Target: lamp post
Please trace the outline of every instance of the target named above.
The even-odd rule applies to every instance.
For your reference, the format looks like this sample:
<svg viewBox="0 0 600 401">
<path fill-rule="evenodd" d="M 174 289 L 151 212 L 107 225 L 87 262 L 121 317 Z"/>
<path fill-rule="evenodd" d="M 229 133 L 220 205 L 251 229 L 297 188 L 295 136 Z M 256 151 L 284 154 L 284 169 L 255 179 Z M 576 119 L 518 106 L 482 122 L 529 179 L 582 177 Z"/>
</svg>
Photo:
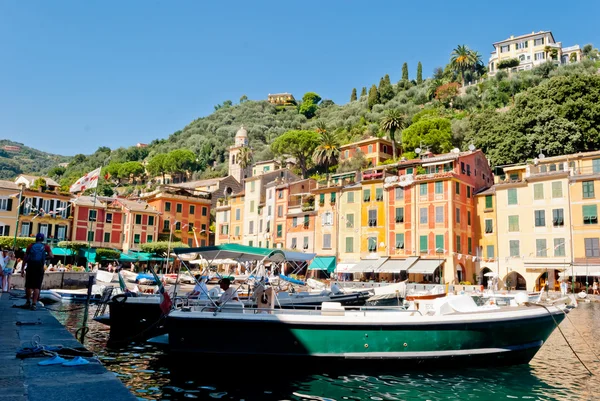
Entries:
<svg viewBox="0 0 600 401">
<path fill-rule="evenodd" d="M 168 273 L 168 263 L 170 256 L 171 244 L 172 240 L 173 228 L 177 223 L 181 223 L 178 221 L 174 221 L 174 222 L 170 227 L 170 232 L 169 236 L 168 249 L 166 257 L 165 265 L 165 274 Z M 185 228 L 188 225 L 186 224 L 182 226 L 181 229 Z"/>
<path fill-rule="evenodd" d="M 439 261 L 438 267 L 439 271 L 439 275 L 440 281 L 439 279 L 440 284 L 443 284 L 443 274 L 441 264 L 441 259 L 439 255 L 443 252 L 443 249 L 437 248 L 436 249 L 436 255 L 438 258 L 438 263 Z"/>
<path fill-rule="evenodd" d="M 16 250 L 17 238 L 19 228 L 20 216 L 20 209 L 22 200 L 24 184 L 20 184 L 20 190 L 16 209 L 16 223 L 14 240 L 13 245 L 13 251 L 15 251 Z"/>
</svg>

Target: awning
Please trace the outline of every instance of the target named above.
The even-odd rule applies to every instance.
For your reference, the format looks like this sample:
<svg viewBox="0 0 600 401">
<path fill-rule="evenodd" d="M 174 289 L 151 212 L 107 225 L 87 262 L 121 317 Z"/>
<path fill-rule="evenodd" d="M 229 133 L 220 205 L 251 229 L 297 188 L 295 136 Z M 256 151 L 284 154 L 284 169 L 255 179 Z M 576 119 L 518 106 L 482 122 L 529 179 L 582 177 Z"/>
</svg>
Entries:
<svg viewBox="0 0 600 401">
<path fill-rule="evenodd" d="M 314 253 L 307 253 L 303 252 L 291 251 L 284 250 L 283 252 L 285 256 L 286 261 L 303 262 L 307 262 L 315 258 L 316 254 Z"/>
<path fill-rule="evenodd" d="M 586 277 L 585 276 L 591 277 L 596 275 L 596 273 L 600 272 L 600 265 L 575 265 L 564 270 L 564 276 Z"/>
<path fill-rule="evenodd" d="M 119 261 L 124 262 L 134 262 L 138 261 L 138 260 L 137 256 L 129 254 L 122 253 L 120 257 L 119 256 Z"/>
<path fill-rule="evenodd" d="M 53 255 L 58 257 L 58 256 L 62 257 L 65 256 L 69 256 L 73 255 L 73 253 L 71 249 L 65 248 L 56 247 L 52 249 L 52 251 Z"/>
<path fill-rule="evenodd" d="M 439 165 L 443 165 L 449 163 L 450 163 L 454 160 L 447 160 L 443 161 L 439 161 L 437 162 L 425 163 L 421 165 L 424 167 L 435 166 Z"/>
<path fill-rule="evenodd" d="M 374 272 L 376 272 L 379 268 L 389 257 L 382 257 L 384 258 L 372 259 L 366 259 L 362 260 L 353 267 L 349 272 L 351 273 Z"/>
<path fill-rule="evenodd" d="M 408 269 L 408 274 L 433 274 L 436 269 L 443 263 L 443 260 L 437 259 L 432 260 L 432 259 L 421 259 L 416 262 L 413 266 Z"/>
<path fill-rule="evenodd" d="M 336 264 L 336 256 L 316 256 L 313 260 L 309 267 L 309 270 L 325 270 L 329 273 L 335 272 Z"/>
<path fill-rule="evenodd" d="M 79 252 L 79 256 L 85 257 L 86 258 L 88 263 L 95 263 L 96 261 L 96 250 L 94 249 L 80 249 Z"/>
<path fill-rule="evenodd" d="M 389 259 L 384 263 L 380 267 L 377 271 L 377 273 L 399 273 L 402 271 L 407 271 L 420 257 L 410 257 L 405 259 Z"/>
<path fill-rule="evenodd" d="M 345 263 L 338 263 L 336 268 L 336 272 L 339 273 L 347 273 L 351 271 L 351 269 L 358 263 L 354 263 L 349 262 Z"/>
<path fill-rule="evenodd" d="M 221 245 L 191 248 L 176 248 L 172 251 L 177 255 L 195 253 L 199 254 L 204 258 L 210 260 L 218 258 L 229 258 L 241 261 L 259 261 L 282 262 L 286 261 L 286 254 L 281 250 L 277 249 L 261 248 L 235 244 L 223 244 Z M 313 258 L 316 254 L 304 254 L 303 261 L 307 257 Z M 292 252 L 288 254 L 292 257 L 298 252 Z"/>
</svg>

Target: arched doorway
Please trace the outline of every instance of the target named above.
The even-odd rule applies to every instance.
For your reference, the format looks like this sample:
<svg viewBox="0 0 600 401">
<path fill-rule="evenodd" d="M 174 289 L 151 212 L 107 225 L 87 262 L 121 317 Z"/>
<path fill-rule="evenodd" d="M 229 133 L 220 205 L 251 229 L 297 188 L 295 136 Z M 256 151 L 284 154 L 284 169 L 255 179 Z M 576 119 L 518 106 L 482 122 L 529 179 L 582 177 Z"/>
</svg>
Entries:
<svg viewBox="0 0 600 401">
<path fill-rule="evenodd" d="M 493 271 L 489 268 L 485 267 L 480 271 L 480 285 L 483 285 L 484 288 L 488 288 L 488 280 L 492 279 L 490 278 L 492 277 L 486 276 L 487 273 L 491 273 Z"/>
<path fill-rule="evenodd" d="M 456 267 L 455 280 L 456 278 L 456 284 L 460 284 L 462 282 L 466 281 L 466 272 L 464 267 L 462 264 L 458 264 Z"/>
<path fill-rule="evenodd" d="M 526 282 L 525 278 L 520 274 L 517 272 L 513 271 L 507 275 L 505 279 L 506 287 L 510 289 L 521 290 L 525 290 L 527 289 Z"/>
</svg>

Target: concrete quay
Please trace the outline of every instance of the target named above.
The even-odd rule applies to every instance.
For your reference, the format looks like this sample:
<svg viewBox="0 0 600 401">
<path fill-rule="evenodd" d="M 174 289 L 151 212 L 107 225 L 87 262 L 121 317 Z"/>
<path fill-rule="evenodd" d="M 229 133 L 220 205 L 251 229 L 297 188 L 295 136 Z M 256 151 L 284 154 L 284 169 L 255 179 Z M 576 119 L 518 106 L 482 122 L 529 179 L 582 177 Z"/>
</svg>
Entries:
<svg viewBox="0 0 600 401">
<path fill-rule="evenodd" d="M 86 357 L 90 364 L 71 367 L 59 365 L 39 366 L 38 362 L 49 359 L 49 356 L 30 357 L 22 359 L 17 357 L 17 351 L 23 347 L 31 347 L 33 341 L 37 340 L 41 345 L 58 346 L 84 351 L 84 347 L 44 308 L 33 311 L 17 308 L 12 308 L 13 304 L 22 304 L 24 300 L 9 300 L 9 294 L 3 293 L 0 298 L 0 337 L 2 344 L 0 348 L 0 401 L 82 401 L 89 400 L 132 401 L 137 399 L 125 386 L 94 357 Z M 62 356 L 68 361 L 72 356 Z"/>
</svg>

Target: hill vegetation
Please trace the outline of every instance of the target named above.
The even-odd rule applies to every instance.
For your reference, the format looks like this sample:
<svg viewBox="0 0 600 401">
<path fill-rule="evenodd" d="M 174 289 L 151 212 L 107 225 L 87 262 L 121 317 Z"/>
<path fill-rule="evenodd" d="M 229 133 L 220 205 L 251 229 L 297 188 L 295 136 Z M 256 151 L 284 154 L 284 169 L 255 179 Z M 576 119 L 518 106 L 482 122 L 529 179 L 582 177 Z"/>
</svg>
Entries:
<svg viewBox="0 0 600 401">
<path fill-rule="evenodd" d="M 363 161 L 338 166 L 339 146 L 371 136 L 386 136 L 394 138 L 401 146 L 401 154 L 396 157 L 415 157 L 415 147 L 428 148 L 434 152 L 444 152 L 456 147 L 464 149 L 470 144 L 483 149 L 493 166 L 526 161 L 542 151 L 548 156 L 597 149 L 600 143 L 600 84 L 598 51 L 588 44 L 584 49 L 585 61 L 560 66 L 550 61 L 531 70 L 508 74 L 512 64 L 490 77 L 481 61 L 479 53 L 461 45 L 452 52 L 448 65 L 435 69 L 432 77 L 424 80 L 420 62 L 414 80 L 406 63 L 401 68 L 400 80 L 393 84 L 388 74 L 369 88 L 348 88 L 349 103 L 337 105 L 313 92 L 306 93 L 298 103 L 276 106 L 264 101 L 253 101 L 242 95 L 237 105 L 228 99 L 215 107 L 215 113 L 195 120 L 167 138 L 152 141 L 147 148 L 99 148 L 93 155 L 75 155 L 66 169 L 54 168 L 48 173 L 66 186 L 92 169 L 105 165 L 103 172 L 116 179 L 147 185 L 147 178 L 168 174 L 183 175 L 190 171 L 193 179 L 226 176 L 228 147 L 232 145 L 236 131 L 243 125 L 248 132 L 251 150 L 242 156 L 244 163 L 295 156 L 299 173 L 307 175 L 327 174 L 333 171 L 361 167 Z"/>
<path fill-rule="evenodd" d="M 43 175 L 47 173 L 51 167 L 55 166 L 61 163 L 67 162 L 71 158 L 47 153 L 28 147 L 20 143 L 7 140 L 0 140 L 0 179 L 11 179 L 22 173 L 26 173 L 36 175 Z"/>
</svg>

